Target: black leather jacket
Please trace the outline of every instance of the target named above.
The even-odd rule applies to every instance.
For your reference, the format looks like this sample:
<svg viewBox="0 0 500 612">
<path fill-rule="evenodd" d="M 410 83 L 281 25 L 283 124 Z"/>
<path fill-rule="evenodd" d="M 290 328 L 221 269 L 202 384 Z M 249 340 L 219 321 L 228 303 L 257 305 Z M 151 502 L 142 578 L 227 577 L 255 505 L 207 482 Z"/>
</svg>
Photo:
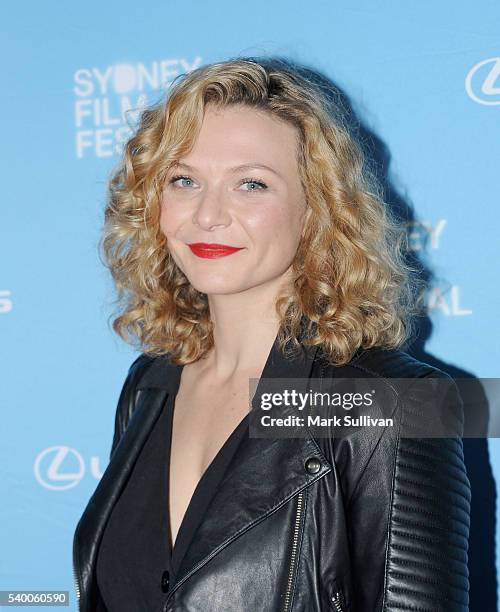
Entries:
<svg viewBox="0 0 500 612">
<path fill-rule="evenodd" d="M 217 491 L 182 562 L 177 580 L 165 596 L 164 612 L 229 612 L 408 611 L 468 611 L 468 551 L 470 487 L 464 465 L 461 435 L 444 439 L 411 439 L 399 436 L 397 427 L 359 429 L 348 436 L 331 440 L 329 454 L 323 453 L 313 437 L 274 439 L 245 437 L 234 458 L 223 486 Z M 143 354 L 132 363 L 118 402 L 113 443 L 109 463 L 76 528 L 73 544 L 73 559 L 79 608 L 83 612 L 106 611 L 95 577 L 97 555 L 105 524 L 141 449 L 169 394 L 162 385 L 170 365 L 166 358 L 152 358 Z M 374 348 L 358 352 L 348 366 L 329 367 L 320 349 L 306 349 L 306 360 L 287 361 L 276 353 L 266 364 L 261 377 L 329 378 L 358 376 L 383 378 L 449 377 L 445 372 L 416 360 L 403 351 Z M 406 403 L 396 400 L 395 419 L 404 418 Z M 462 414 L 462 402 L 457 392 L 456 401 Z"/>
</svg>

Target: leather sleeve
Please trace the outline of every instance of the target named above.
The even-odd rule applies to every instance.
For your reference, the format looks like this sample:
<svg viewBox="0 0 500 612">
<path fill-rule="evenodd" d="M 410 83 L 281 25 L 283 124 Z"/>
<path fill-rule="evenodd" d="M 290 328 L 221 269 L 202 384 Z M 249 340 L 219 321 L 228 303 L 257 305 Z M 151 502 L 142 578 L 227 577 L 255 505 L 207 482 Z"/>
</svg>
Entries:
<svg viewBox="0 0 500 612">
<path fill-rule="evenodd" d="M 465 468 L 461 435 L 444 438 L 415 438 L 399 436 L 400 431 L 387 427 L 377 444 L 365 468 L 347 508 L 351 546 L 354 599 L 353 610 L 357 612 L 417 610 L 421 612 L 464 612 L 468 610 L 469 591 L 468 558 L 468 541 L 470 521 L 470 485 Z M 456 385 L 453 381 L 452 398 L 463 421 L 463 405 Z M 401 419 L 410 410 L 403 399 L 399 408 Z M 439 371 L 438 377 L 452 378 Z M 415 407 L 415 398 L 411 398 L 411 408 Z"/>
<path fill-rule="evenodd" d="M 136 390 L 137 384 L 147 366 L 151 361 L 152 358 L 143 353 L 131 364 L 121 390 L 117 405 L 115 417 L 114 433 L 110 455 L 111 458 L 126 428 L 135 408 L 136 402 Z"/>
</svg>

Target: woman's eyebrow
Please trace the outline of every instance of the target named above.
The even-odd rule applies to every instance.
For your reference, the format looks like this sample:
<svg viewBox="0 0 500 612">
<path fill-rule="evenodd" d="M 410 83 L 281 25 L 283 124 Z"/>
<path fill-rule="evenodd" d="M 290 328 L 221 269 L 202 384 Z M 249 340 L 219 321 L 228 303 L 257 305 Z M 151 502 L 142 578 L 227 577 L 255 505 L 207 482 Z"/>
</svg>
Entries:
<svg viewBox="0 0 500 612">
<path fill-rule="evenodd" d="M 275 170 L 271 167 L 261 163 L 255 162 L 251 162 L 249 163 L 241 164 L 228 169 L 227 172 L 229 173 L 233 173 L 244 170 L 261 169 L 269 171 L 281 178 L 281 175 Z M 184 168 L 190 171 L 195 171 L 198 169 L 194 167 L 182 162 L 176 162 L 172 167 Z"/>
</svg>

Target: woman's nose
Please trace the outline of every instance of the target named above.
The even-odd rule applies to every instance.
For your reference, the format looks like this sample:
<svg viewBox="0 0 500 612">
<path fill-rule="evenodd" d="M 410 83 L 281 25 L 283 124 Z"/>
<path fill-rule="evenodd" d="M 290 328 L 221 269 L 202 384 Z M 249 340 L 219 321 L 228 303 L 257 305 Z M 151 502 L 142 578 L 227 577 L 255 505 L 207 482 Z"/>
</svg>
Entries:
<svg viewBox="0 0 500 612">
<path fill-rule="evenodd" d="M 209 229 L 216 225 L 227 226 L 230 222 L 230 216 L 227 207 L 227 203 L 219 193 L 214 191 L 205 194 L 200 200 L 193 215 L 193 223 L 204 229 Z"/>
</svg>

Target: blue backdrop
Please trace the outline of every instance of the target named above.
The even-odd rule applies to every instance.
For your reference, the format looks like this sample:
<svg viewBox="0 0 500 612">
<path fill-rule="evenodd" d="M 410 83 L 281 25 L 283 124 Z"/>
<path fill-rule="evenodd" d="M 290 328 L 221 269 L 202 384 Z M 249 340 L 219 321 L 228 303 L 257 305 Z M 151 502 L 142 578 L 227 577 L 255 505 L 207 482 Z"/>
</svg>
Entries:
<svg viewBox="0 0 500 612">
<path fill-rule="evenodd" d="M 1 23 L 2 126 L 1 133 L 2 162 L 0 313 L 3 432 L 0 461 L 2 492 L 0 589 L 70 590 L 70 609 L 77 610 L 72 577 L 72 538 L 75 525 L 108 462 L 116 404 L 127 369 L 136 353 L 112 334 L 108 321 L 113 297 L 112 284 L 96 253 L 103 214 L 106 181 L 142 105 L 157 100 L 173 78 L 200 65 L 238 55 L 282 55 L 315 69 L 340 86 L 375 141 L 392 201 L 415 212 L 410 234 L 412 247 L 436 274 L 428 293 L 428 316 L 414 353 L 456 376 L 499 377 L 498 309 L 499 304 L 498 147 L 500 140 L 499 2 L 480 0 L 474 4 L 454 0 L 376 3 L 367 0 L 302 2 L 257 0 L 247 5 L 231 2 L 123 2 L 89 0 L 84 3 L 38 2 L 11 4 Z M 471 610 L 496 610 L 496 478 L 500 477 L 500 445 L 498 439 L 468 441 L 466 450 L 473 490 L 473 540 L 471 544 Z"/>
</svg>

